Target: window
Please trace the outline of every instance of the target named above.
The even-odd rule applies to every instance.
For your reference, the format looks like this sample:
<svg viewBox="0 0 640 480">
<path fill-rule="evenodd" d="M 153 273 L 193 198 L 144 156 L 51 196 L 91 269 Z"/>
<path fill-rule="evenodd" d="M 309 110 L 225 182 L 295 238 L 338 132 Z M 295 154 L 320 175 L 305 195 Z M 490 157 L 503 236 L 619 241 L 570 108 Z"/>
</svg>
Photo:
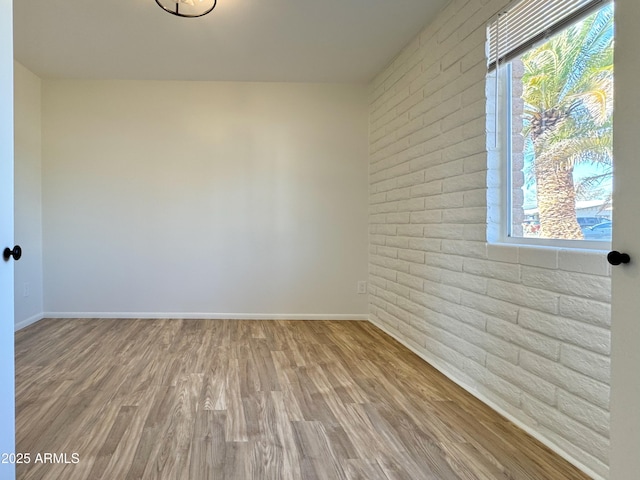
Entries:
<svg viewBox="0 0 640 480">
<path fill-rule="evenodd" d="M 494 143 L 503 177 L 500 202 L 501 208 L 502 239 L 519 243 L 548 243 L 572 246 L 592 246 L 591 242 L 611 241 L 613 158 L 612 154 L 613 72 L 614 27 L 612 2 L 577 0 L 522 0 L 489 25 L 489 71 L 488 91 L 495 99 L 495 106 L 488 106 L 489 117 L 495 118 L 495 134 L 489 134 L 488 143 Z"/>
</svg>

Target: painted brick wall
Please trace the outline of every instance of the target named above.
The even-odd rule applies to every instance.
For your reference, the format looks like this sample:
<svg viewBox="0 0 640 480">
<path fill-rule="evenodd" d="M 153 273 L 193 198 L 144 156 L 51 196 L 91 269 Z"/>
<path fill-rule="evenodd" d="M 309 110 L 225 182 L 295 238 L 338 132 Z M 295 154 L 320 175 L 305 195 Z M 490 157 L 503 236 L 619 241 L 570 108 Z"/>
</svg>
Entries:
<svg viewBox="0 0 640 480">
<path fill-rule="evenodd" d="M 603 252 L 567 250 L 487 244 L 487 217 L 494 209 L 496 201 L 487 202 L 487 188 L 496 188 L 497 172 L 488 168 L 485 80 L 487 70 L 485 55 L 486 24 L 507 2 L 503 0 L 452 0 L 372 83 L 370 97 L 370 319 L 463 386 L 595 477 L 607 478 L 609 437 L 610 270 Z"/>
</svg>

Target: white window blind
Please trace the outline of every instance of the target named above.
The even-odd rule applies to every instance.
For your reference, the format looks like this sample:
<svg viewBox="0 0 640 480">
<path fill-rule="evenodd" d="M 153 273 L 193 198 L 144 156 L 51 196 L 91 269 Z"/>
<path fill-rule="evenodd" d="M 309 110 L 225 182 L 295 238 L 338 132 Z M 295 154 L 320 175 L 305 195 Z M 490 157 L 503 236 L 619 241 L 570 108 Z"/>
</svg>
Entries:
<svg viewBox="0 0 640 480">
<path fill-rule="evenodd" d="M 489 42 L 489 71 L 495 69 L 498 62 L 508 61 L 528 49 L 539 41 L 552 35 L 574 21 L 586 15 L 595 8 L 611 0 L 521 0 L 509 8 L 490 23 L 488 28 Z"/>
</svg>

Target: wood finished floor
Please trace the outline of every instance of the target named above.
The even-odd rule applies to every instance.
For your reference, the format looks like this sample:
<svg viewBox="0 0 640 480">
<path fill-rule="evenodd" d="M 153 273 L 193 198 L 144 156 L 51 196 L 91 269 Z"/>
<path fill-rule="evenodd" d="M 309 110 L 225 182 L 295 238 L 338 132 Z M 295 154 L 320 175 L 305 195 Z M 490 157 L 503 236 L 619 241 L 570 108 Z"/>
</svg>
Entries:
<svg viewBox="0 0 640 480">
<path fill-rule="evenodd" d="M 46 320 L 16 333 L 16 368 L 17 452 L 31 452 L 32 463 L 17 466 L 18 480 L 101 480 L 166 479 L 199 480 L 218 479 L 241 480 L 333 479 L 348 480 L 438 480 L 465 479 L 556 480 L 589 478 L 458 387 L 379 329 L 365 322 L 297 321 L 130 320 Z M 35 454 L 44 452 L 78 454 L 78 464 L 34 464 Z"/>
</svg>

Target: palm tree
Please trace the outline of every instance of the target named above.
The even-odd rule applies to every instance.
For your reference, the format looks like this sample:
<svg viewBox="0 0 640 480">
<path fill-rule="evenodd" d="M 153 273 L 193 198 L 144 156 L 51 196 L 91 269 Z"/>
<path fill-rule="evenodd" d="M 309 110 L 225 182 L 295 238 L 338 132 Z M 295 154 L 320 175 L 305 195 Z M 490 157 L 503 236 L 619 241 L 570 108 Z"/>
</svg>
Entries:
<svg viewBox="0 0 640 480">
<path fill-rule="evenodd" d="M 524 128 L 525 142 L 533 152 L 533 175 L 535 176 L 541 237 L 580 240 L 583 236 L 576 218 L 575 205 L 576 190 L 573 177 L 574 165 L 586 162 L 611 166 L 612 160 L 613 33 L 613 7 L 609 5 L 536 48 L 521 57 L 524 68 L 522 98 L 524 102 Z"/>
</svg>

